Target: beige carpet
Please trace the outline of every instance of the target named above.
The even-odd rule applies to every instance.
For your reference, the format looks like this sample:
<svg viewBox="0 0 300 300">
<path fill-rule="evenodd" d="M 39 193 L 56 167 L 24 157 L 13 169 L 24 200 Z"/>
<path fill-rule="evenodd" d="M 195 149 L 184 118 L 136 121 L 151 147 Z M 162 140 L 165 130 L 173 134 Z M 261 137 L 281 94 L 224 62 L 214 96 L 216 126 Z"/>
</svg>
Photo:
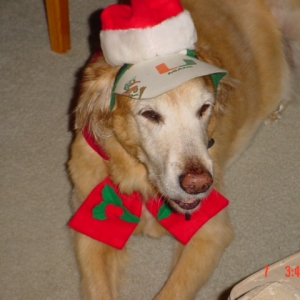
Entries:
<svg viewBox="0 0 300 300">
<path fill-rule="evenodd" d="M 78 72 L 90 54 L 90 42 L 97 34 L 90 35 L 90 21 L 98 20 L 90 14 L 105 6 L 109 1 L 91 0 L 70 1 L 72 48 L 67 54 L 59 55 L 50 51 L 43 2 L 36 0 L 0 0 L 0 113 L 1 127 L 0 170 L 1 174 L 0 205 L 0 300 L 79 300 L 78 275 L 70 238 L 66 223 L 71 214 L 68 203 L 70 186 L 65 169 L 71 137 L 68 113 Z M 197 299 L 216 300 L 227 289 L 245 277 L 266 265 L 299 251 L 300 243 L 300 103 L 294 102 L 285 112 L 282 120 L 270 126 L 264 126 L 250 148 L 238 162 L 233 165 L 227 176 L 227 196 L 231 201 L 230 210 L 237 237 L 224 255 L 212 278 L 199 294 Z M 167 237 L 157 241 L 142 237 L 133 237 L 129 244 L 136 261 L 131 261 L 127 273 L 127 278 L 121 291 L 121 300 L 151 300 L 166 279 L 173 241 Z"/>
</svg>

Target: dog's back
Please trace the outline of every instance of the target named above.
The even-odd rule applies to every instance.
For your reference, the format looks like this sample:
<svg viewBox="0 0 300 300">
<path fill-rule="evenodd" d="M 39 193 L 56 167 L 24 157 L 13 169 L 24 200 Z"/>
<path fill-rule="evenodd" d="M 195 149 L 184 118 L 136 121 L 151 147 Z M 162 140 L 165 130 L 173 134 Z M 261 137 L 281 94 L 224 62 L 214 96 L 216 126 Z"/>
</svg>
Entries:
<svg viewBox="0 0 300 300">
<path fill-rule="evenodd" d="M 224 158 L 223 165 L 230 164 L 243 150 L 252 136 L 257 130 L 261 123 L 269 117 L 273 120 L 279 118 L 279 112 L 283 109 L 287 102 L 296 97 L 299 91 L 300 65 L 300 2 L 296 0 L 264 0 L 242 1 L 229 0 L 225 1 L 211 0 L 183 0 L 183 4 L 191 13 L 198 33 L 197 50 L 199 57 L 211 63 L 219 66 L 229 71 L 230 76 L 225 79 L 232 88 L 227 88 L 223 95 L 221 89 L 217 104 L 220 110 L 230 117 L 219 118 L 220 124 L 216 127 L 221 129 L 218 136 L 220 143 L 214 150 L 218 152 L 214 156 Z M 223 132 L 224 128 L 228 132 L 225 136 Z"/>
</svg>

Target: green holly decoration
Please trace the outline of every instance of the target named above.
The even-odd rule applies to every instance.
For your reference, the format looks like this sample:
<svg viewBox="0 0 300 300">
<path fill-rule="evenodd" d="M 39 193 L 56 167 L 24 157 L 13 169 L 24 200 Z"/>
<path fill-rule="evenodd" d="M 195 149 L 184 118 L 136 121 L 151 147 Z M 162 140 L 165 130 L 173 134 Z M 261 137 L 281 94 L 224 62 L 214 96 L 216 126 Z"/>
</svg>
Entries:
<svg viewBox="0 0 300 300">
<path fill-rule="evenodd" d="M 108 185 L 105 185 L 102 191 L 102 197 L 103 201 L 99 204 L 94 207 L 92 211 L 92 217 L 101 220 L 106 220 L 107 218 L 106 213 L 105 215 L 108 204 L 111 209 L 111 206 L 115 207 L 115 215 L 121 219 L 127 222 L 134 223 L 138 223 L 140 220 L 140 218 L 132 214 L 122 203 L 122 201 L 118 195 L 117 195 L 112 187 Z"/>
<path fill-rule="evenodd" d="M 157 218 L 159 221 L 163 219 L 168 218 L 172 213 L 173 212 L 171 208 L 164 202 L 159 209 L 158 213 L 157 214 Z"/>
</svg>

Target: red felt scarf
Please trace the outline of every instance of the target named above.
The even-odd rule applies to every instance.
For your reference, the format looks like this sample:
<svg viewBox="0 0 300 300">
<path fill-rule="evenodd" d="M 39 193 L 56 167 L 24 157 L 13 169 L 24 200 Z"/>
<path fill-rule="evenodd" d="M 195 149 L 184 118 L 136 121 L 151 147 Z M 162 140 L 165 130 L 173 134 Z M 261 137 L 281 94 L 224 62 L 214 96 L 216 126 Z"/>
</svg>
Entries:
<svg viewBox="0 0 300 300">
<path fill-rule="evenodd" d="M 68 224 L 72 228 L 85 235 L 119 249 L 122 249 L 139 222 L 142 210 L 142 200 L 140 195 L 137 191 L 129 195 L 120 193 L 118 187 L 108 177 L 95 187 L 71 219 Z M 228 200 L 214 189 L 205 199 L 201 200 L 200 208 L 191 215 L 191 219 L 187 220 L 184 215 L 173 211 L 164 201 L 159 198 L 149 198 L 145 206 L 160 223 L 165 228 L 179 241 L 183 244 L 187 244 L 192 237 L 205 223 L 228 205 Z M 90 146 L 105 159 L 109 159 L 101 147 L 97 144 L 85 128 L 83 134 Z"/>
</svg>

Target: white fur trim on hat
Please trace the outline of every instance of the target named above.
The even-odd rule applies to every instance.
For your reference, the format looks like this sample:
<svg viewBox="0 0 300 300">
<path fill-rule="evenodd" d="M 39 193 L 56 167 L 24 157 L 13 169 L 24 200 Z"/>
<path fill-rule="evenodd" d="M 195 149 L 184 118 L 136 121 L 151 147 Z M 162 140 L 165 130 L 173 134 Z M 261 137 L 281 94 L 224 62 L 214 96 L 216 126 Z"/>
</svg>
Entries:
<svg viewBox="0 0 300 300">
<path fill-rule="evenodd" d="M 194 49 L 197 38 L 197 34 L 191 17 L 189 12 L 185 10 L 174 17 L 169 18 L 157 25 L 141 29 L 115 30 L 103 30 L 100 32 L 101 44 L 102 49 L 105 59 L 108 64 L 117 66 L 126 63 L 133 64 L 159 56 L 178 52 L 185 49 Z"/>
</svg>

